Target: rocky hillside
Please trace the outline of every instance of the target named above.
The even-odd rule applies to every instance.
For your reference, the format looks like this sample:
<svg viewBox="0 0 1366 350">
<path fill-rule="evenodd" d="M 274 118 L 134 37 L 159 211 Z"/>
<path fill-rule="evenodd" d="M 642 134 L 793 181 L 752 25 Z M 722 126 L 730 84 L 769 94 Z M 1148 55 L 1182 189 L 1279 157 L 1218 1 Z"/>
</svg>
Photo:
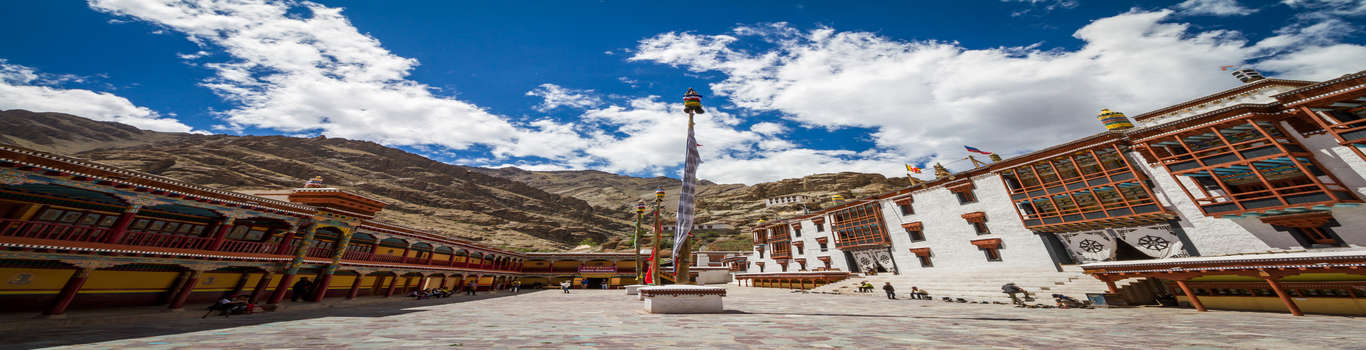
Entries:
<svg viewBox="0 0 1366 350">
<path fill-rule="evenodd" d="M 557 250 L 571 248 L 586 238 L 600 242 L 629 231 L 623 218 L 613 219 L 599 215 L 591 205 L 580 199 L 552 194 L 513 180 L 470 171 L 470 168 L 437 162 L 415 154 L 369 142 L 340 139 L 263 136 L 197 135 L 145 131 L 115 123 L 97 122 L 65 114 L 0 111 L 0 135 L 5 142 L 41 150 L 64 153 L 97 161 L 229 190 L 296 188 L 313 176 L 323 176 L 326 184 L 372 195 L 390 204 L 379 218 L 454 236 L 520 250 Z"/>
<path fill-rule="evenodd" d="M 597 249 L 629 250 L 630 226 L 634 218 L 633 204 L 639 200 L 653 201 L 655 187 L 666 188 L 665 214 L 675 211 L 679 180 L 665 177 L 641 178 L 596 171 L 530 171 L 514 168 L 491 169 L 447 164 L 371 142 L 319 137 L 201 135 L 147 131 L 117 123 L 99 122 L 66 114 L 0 110 L 0 142 L 51 152 L 60 153 L 230 190 L 295 188 L 312 176 L 323 176 L 326 184 L 372 195 L 390 204 L 379 218 L 440 233 L 518 250 L 565 250 L 587 239 L 600 243 Z M 791 216 L 830 205 L 830 196 L 836 194 L 856 198 L 889 191 L 905 185 L 905 178 L 886 178 L 877 174 L 828 173 L 753 185 L 703 183 L 698 188 L 697 223 L 722 223 L 736 229 L 751 226 L 757 219 Z M 697 235 L 705 249 L 750 249 L 749 236 L 737 229 L 708 232 Z M 767 208 L 762 199 L 798 193 L 813 198 L 812 202 Z"/>
</svg>

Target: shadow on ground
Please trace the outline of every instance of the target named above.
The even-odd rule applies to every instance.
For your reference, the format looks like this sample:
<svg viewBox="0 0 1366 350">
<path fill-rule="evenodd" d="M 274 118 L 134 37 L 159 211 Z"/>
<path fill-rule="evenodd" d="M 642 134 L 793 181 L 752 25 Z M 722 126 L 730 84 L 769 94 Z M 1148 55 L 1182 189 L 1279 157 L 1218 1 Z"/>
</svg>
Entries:
<svg viewBox="0 0 1366 350">
<path fill-rule="evenodd" d="M 357 305 L 353 307 L 321 308 L 260 313 L 227 317 L 212 315 L 206 318 L 199 318 L 207 308 L 207 304 L 200 307 L 186 307 L 186 312 L 194 317 L 159 318 L 129 321 L 117 320 L 105 323 L 86 321 L 81 325 L 61 326 L 37 329 L 11 330 L 0 330 L 0 349 L 27 349 L 95 343 L 133 338 L 149 337 L 215 330 L 277 322 L 303 320 L 330 317 L 383 317 L 423 312 L 423 307 L 492 299 L 520 295 L 509 293 L 456 296 L 448 298 L 413 300 L 409 297 L 399 298 L 391 302 L 380 302 Z M 543 292 L 542 290 L 529 290 L 519 294 Z M 32 322 L 43 322 L 48 321 L 36 319 Z"/>
</svg>

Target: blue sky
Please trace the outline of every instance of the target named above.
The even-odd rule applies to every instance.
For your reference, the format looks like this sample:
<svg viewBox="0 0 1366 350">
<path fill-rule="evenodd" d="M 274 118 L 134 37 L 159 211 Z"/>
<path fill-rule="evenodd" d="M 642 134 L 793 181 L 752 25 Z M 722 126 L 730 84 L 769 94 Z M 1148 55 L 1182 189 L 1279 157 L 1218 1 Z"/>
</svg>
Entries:
<svg viewBox="0 0 1366 350">
<path fill-rule="evenodd" d="M 596 169 L 637 176 L 676 175 L 682 160 L 684 118 L 679 97 L 689 86 L 701 91 L 709 112 L 697 122 L 704 161 L 699 176 L 713 181 L 753 183 L 822 172 L 858 171 L 900 176 L 902 163 L 943 163 L 962 169 L 963 144 L 1008 155 L 1019 154 L 1102 130 L 1092 116 L 1102 107 L 1133 114 L 1238 85 L 1220 65 L 1250 65 L 1276 77 L 1319 80 L 1365 69 L 1366 0 L 1291 0 L 1266 2 L 1214 0 L 1120 2 L 1035 0 L 865 3 L 853 2 L 702 2 L 641 4 L 637 2 L 417 2 L 333 1 L 248 4 L 193 1 L 94 0 L 10 2 L 0 5 L 10 16 L 0 26 L 8 35 L 0 44 L 0 108 L 64 112 L 158 130 L 261 135 L 327 136 L 372 140 L 457 164 L 494 167 L 512 165 L 530 169 Z"/>
</svg>

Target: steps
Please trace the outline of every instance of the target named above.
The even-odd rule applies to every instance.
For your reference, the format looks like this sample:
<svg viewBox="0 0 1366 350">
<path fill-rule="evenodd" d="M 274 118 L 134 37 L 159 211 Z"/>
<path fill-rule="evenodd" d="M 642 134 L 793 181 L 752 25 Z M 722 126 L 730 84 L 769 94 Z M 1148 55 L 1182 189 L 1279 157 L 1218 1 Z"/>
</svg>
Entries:
<svg viewBox="0 0 1366 350">
<path fill-rule="evenodd" d="M 1102 293 L 1108 291 L 1105 283 L 1078 271 L 1006 271 L 994 269 L 980 269 L 976 270 L 960 270 L 916 271 L 901 275 L 882 274 L 874 276 L 857 275 L 841 281 L 810 290 L 817 293 L 864 294 L 870 293 L 857 293 L 857 286 L 865 281 L 874 285 L 875 291 L 871 295 L 883 296 L 881 288 L 886 282 L 891 282 L 900 296 L 905 296 L 915 286 L 928 291 L 931 296 L 937 300 L 943 297 L 962 298 L 971 302 L 1010 302 L 1009 296 L 999 291 L 1002 285 L 1012 282 L 1034 295 L 1038 302 L 1051 304 L 1051 294 L 1060 294 L 1079 299 L 1084 299 L 1087 293 Z"/>
</svg>

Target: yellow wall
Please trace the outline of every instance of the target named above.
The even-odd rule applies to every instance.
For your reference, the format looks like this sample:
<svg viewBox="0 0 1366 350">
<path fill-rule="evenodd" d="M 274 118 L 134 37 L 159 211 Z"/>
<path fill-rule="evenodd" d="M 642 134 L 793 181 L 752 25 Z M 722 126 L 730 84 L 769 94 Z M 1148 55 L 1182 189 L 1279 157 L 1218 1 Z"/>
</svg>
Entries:
<svg viewBox="0 0 1366 350">
<path fill-rule="evenodd" d="M 434 254 L 434 256 L 432 260 L 434 262 L 448 262 L 450 258 L 450 254 L 446 254 L 438 253 L 439 254 Z"/>
<path fill-rule="evenodd" d="M 113 271 L 97 270 L 92 272 L 90 277 L 84 285 L 80 293 L 138 292 L 160 292 L 169 290 L 182 272 L 156 272 L 134 271 Z"/>
<path fill-rule="evenodd" d="M 398 256 L 402 255 L 404 248 L 397 248 L 380 246 L 376 248 L 375 253 L 376 254 L 388 255 L 393 256 Z"/>
<path fill-rule="evenodd" d="M 1198 298 L 1207 309 L 1259 311 L 1289 313 L 1284 303 L 1277 297 L 1231 296 L 1199 296 Z M 1306 313 L 1352 315 L 1366 315 L 1366 300 L 1350 298 L 1321 298 L 1291 298 L 1302 311 Z M 1187 296 L 1176 296 L 1179 302 L 1188 302 Z"/>
<path fill-rule="evenodd" d="M 19 268 L 0 268 L 0 278 L 4 278 L 7 283 L 0 286 L 0 295 L 9 294 L 57 294 L 76 270 Z"/>
</svg>

